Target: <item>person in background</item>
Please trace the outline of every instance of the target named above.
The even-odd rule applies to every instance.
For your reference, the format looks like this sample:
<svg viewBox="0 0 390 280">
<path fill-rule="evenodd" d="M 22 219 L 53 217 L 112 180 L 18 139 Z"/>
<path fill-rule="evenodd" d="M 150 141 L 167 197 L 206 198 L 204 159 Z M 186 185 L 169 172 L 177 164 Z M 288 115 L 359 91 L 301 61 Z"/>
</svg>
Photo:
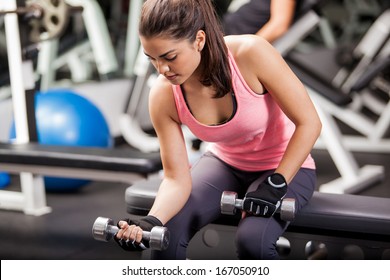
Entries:
<svg viewBox="0 0 390 280">
<path fill-rule="evenodd" d="M 212 0 L 212 2 L 214 6 L 214 8 L 217 14 L 219 19 L 222 19 L 225 14 L 227 11 L 232 0 Z"/>
<path fill-rule="evenodd" d="M 194 235 L 202 228 L 221 216 L 220 200 L 223 191 L 233 191 L 245 196 L 252 203 L 252 207 L 243 210 L 236 237 L 237 256 L 241 259 L 279 259 L 276 242 L 290 224 L 278 216 L 262 212 L 257 213 L 256 208 L 265 209 L 264 205 L 277 206 L 284 197 L 295 198 L 297 211 L 307 204 L 313 194 L 316 184 L 315 162 L 310 153 L 321 131 L 321 123 L 314 106 L 305 88 L 280 55 L 267 40 L 255 35 L 234 35 L 224 37 L 220 23 L 210 0 L 146 0 L 143 6 L 139 26 L 140 41 L 144 52 L 159 73 L 158 77 L 151 89 L 149 97 L 149 107 L 152 123 L 159 139 L 164 176 L 153 204 L 147 216 L 137 219 L 124 219 L 118 222 L 119 230 L 115 238 L 120 247 L 126 250 L 141 250 L 148 247 L 148 242 L 142 239 L 142 231 L 149 231 L 156 226 L 167 226 L 171 236 L 168 248 L 163 251 L 151 251 L 152 259 L 186 259 L 187 246 Z M 190 167 L 182 129 L 183 125 L 187 126 L 195 136 L 209 144 L 207 150 L 197 162 Z"/>
<path fill-rule="evenodd" d="M 296 9 L 299 5 L 298 0 L 249 0 L 233 12 L 226 12 L 222 18 L 224 32 L 226 35 L 249 34 L 253 34 L 261 36 L 269 42 L 271 43 L 282 36 L 289 28 L 294 19 Z"/>
</svg>

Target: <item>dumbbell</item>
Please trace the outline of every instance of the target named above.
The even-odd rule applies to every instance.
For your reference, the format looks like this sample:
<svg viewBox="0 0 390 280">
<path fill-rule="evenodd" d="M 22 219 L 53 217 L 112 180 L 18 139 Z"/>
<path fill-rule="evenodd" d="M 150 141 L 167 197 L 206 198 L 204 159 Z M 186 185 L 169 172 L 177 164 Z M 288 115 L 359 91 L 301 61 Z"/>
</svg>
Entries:
<svg viewBox="0 0 390 280">
<path fill-rule="evenodd" d="M 233 215 L 236 213 L 236 209 L 242 210 L 244 205 L 245 199 L 237 199 L 237 193 L 229 191 L 224 191 L 221 198 L 221 214 Z M 280 207 L 275 211 L 280 214 L 280 219 L 287 221 L 292 221 L 295 217 L 295 199 L 291 198 L 286 198 L 282 200 Z"/>
<path fill-rule="evenodd" d="M 113 238 L 120 229 L 116 226 L 115 227 L 113 220 L 109 218 L 102 217 L 98 217 L 95 221 L 92 228 L 92 234 L 94 239 L 107 242 Z M 167 228 L 164 227 L 154 226 L 150 232 L 146 231 L 142 231 L 142 238 L 149 241 L 149 245 L 151 249 L 158 250 L 164 250 L 168 247 L 169 243 L 170 234 Z"/>
</svg>

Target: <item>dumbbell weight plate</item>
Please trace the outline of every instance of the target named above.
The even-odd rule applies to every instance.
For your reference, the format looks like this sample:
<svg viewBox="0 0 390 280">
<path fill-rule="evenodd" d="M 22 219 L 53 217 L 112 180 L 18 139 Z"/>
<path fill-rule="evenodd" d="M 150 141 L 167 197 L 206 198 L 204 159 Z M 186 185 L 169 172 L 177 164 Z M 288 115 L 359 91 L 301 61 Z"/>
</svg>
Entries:
<svg viewBox="0 0 390 280">
<path fill-rule="evenodd" d="M 151 232 L 149 243 L 150 248 L 156 250 L 166 250 L 169 244 L 170 236 L 170 234 L 166 227 L 158 227 L 156 228 L 154 228 Z"/>
<path fill-rule="evenodd" d="M 115 229 L 116 227 L 113 220 L 109 218 L 99 217 L 95 220 L 93 227 L 92 228 L 92 233 L 93 237 L 95 240 L 104 241 L 106 242 L 113 238 L 113 237 L 116 233 Z M 112 229 L 113 227 L 114 231 Z"/>
<path fill-rule="evenodd" d="M 282 220 L 286 221 L 290 221 L 294 220 L 295 216 L 295 199 L 291 198 L 284 198 L 281 204 L 280 209 L 280 216 Z"/>
<path fill-rule="evenodd" d="M 236 213 L 236 208 L 235 204 L 237 197 L 237 193 L 233 192 L 225 191 L 222 193 L 221 200 L 221 212 L 222 214 L 233 215 Z"/>
<path fill-rule="evenodd" d="M 43 13 L 42 18 L 31 19 L 30 22 L 31 29 L 30 36 L 30 40 L 33 42 L 39 42 L 43 40 L 48 40 L 60 36 L 65 29 L 67 25 L 69 18 L 69 7 L 64 0 L 26 0 L 26 7 L 32 6 L 37 7 L 41 9 Z"/>
</svg>

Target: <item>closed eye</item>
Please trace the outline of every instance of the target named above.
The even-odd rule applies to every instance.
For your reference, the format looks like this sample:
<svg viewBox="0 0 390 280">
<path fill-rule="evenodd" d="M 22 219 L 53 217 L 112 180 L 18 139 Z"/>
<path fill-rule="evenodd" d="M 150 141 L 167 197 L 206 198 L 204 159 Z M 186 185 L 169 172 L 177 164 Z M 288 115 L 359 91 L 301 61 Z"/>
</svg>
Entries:
<svg viewBox="0 0 390 280">
<path fill-rule="evenodd" d="M 165 60 L 170 61 L 170 62 L 175 60 L 177 57 L 176 55 L 172 57 L 165 57 Z"/>
</svg>

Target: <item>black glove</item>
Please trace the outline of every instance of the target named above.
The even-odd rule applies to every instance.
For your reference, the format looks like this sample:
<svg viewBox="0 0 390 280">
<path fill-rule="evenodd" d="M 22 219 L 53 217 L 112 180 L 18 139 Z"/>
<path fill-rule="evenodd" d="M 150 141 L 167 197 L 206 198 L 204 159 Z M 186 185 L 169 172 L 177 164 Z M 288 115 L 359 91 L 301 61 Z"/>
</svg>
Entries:
<svg viewBox="0 0 390 280">
<path fill-rule="evenodd" d="M 135 225 L 140 227 L 143 231 L 147 231 L 149 232 L 151 231 L 153 227 L 158 226 L 164 226 L 163 225 L 159 219 L 153 216 L 149 215 L 147 216 L 142 218 L 138 220 L 136 219 L 123 219 L 123 221 L 125 221 L 130 225 Z M 141 251 L 146 249 L 149 248 L 149 241 L 145 239 L 143 239 L 141 243 L 134 242 L 130 241 L 126 241 L 121 239 L 119 239 L 115 236 L 114 235 L 114 239 L 118 244 L 121 248 L 127 251 Z M 118 228 L 120 228 L 118 223 Z"/>
<path fill-rule="evenodd" d="M 278 173 L 274 173 L 266 178 L 258 187 L 256 191 L 248 192 L 244 199 L 243 206 L 243 210 L 249 213 L 257 216 L 270 217 L 275 213 L 280 206 L 282 200 L 286 194 L 287 190 L 287 183 L 285 179 L 282 175 Z"/>
</svg>

